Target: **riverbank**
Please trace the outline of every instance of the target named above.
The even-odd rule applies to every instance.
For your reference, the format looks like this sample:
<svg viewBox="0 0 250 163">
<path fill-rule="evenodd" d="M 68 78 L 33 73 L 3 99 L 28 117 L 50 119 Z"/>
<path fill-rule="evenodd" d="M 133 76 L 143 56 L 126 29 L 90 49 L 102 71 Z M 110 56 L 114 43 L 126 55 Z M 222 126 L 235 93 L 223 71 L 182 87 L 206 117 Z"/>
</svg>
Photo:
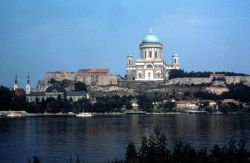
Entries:
<svg viewBox="0 0 250 163">
<path fill-rule="evenodd" d="M 196 111 L 188 110 L 190 111 L 180 112 L 151 112 L 137 111 L 115 112 L 108 112 L 102 113 L 92 112 L 93 116 L 107 116 L 124 115 L 167 115 L 188 114 L 186 115 L 198 114 L 217 115 L 224 115 L 223 113 L 219 111 L 210 113 L 205 111 Z M 30 117 L 49 116 L 75 116 L 78 114 L 76 113 L 71 112 L 65 113 L 29 113 L 25 111 L 0 111 L 0 117 Z M 250 115 L 249 113 L 241 113 L 235 112 L 226 113 L 229 115 L 240 115 L 244 114 L 246 115 Z"/>
</svg>

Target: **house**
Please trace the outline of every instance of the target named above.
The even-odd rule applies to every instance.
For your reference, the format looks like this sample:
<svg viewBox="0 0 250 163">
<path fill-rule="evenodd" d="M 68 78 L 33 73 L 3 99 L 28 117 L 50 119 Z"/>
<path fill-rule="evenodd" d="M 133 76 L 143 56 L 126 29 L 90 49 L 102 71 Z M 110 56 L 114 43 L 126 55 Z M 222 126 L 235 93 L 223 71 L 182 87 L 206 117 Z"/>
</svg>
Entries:
<svg viewBox="0 0 250 163">
<path fill-rule="evenodd" d="M 225 99 L 221 102 L 224 103 L 240 103 L 234 99 Z"/>
<path fill-rule="evenodd" d="M 193 109 L 198 109 L 199 103 L 198 101 L 189 101 L 183 100 L 185 101 L 176 101 L 176 108 L 179 109 L 190 109 L 195 110 Z"/>
</svg>

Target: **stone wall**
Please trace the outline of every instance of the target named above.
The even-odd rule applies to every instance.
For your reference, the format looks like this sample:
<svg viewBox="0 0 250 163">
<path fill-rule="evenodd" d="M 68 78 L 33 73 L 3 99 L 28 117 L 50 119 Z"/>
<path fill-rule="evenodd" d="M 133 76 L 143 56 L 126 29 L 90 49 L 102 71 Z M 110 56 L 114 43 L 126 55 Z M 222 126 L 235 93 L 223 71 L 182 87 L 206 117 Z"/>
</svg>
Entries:
<svg viewBox="0 0 250 163">
<path fill-rule="evenodd" d="M 174 78 L 176 79 L 172 79 L 167 82 L 168 84 L 173 85 L 195 85 L 208 84 L 212 83 L 212 78 Z"/>
<path fill-rule="evenodd" d="M 172 79 L 167 82 L 168 84 L 179 85 L 194 85 L 207 84 L 211 84 L 213 79 L 213 78 L 208 77 L 206 78 L 178 78 Z M 226 76 L 225 79 L 225 83 L 228 84 L 236 84 L 241 83 L 245 85 L 250 86 L 250 76 Z"/>
<path fill-rule="evenodd" d="M 92 86 L 104 86 L 117 85 L 118 83 L 119 77 L 115 75 L 79 75 L 74 78 L 72 78 L 68 81 L 72 83 L 71 85 L 73 85 L 73 83 L 78 81 L 83 82 L 87 85 Z M 36 91 L 39 92 L 44 92 L 49 86 L 50 85 L 49 82 L 53 77 L 53 75 L 51 76 L 50 72 L 49 75 L 47 73 L 45 80 L 39 80 L 36 87 Z M 54 79 L 60 82 L 62 82 L 64 79 L 62 77 L 58 78 L 59 77 L 55 78 Z M 74 88 L 71 86 L 67 88 L 64 88 L 69 91 Z M 68 79 L 67 75 L 65 79 L 68 80 L 69 78 Z"/>
<path fill-rule="evenodd" d="M 250 76 L 226 76 L 225 79 L 227 84 L 234 84 L 241 83 L 250 87 Z"/>
</svg>

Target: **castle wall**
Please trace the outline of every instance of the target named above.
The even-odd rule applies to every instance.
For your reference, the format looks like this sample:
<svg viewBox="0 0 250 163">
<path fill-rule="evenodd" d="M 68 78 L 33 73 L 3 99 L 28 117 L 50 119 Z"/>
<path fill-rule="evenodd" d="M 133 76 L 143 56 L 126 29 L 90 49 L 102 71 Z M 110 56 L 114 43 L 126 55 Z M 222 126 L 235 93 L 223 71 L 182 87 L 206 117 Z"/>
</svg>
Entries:
<svg viewBox="0 0 250 163">
<path fill-rule="evenodd" d="M 203 77 L 205 78 L 178 78 L 172 79 L 168 81 L 168 84 L 187 85 L 193 85 L 208 84 L 212 83 L 213 78 L 207 77 Z M 250 76 L 226 76 L 225 79 L 225 83 L 228 84 L 237 84 L 241 83 L 245 85 L 250 86 Z"/>
</svg>

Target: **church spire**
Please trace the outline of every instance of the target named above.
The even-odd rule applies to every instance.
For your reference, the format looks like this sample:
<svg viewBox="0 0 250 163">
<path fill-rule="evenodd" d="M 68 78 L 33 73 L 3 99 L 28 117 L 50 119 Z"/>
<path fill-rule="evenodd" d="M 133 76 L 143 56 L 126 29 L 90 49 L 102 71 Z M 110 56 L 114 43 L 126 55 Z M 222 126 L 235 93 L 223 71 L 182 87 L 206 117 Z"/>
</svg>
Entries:
<svg viewBox="0 0 250 163">
<path fill-rule="evenodd" d="M 150 34 L 153 34 L 153 30 L 151 28 L 149 31 Z"/>
<path fill-rule="evenodd" d="M 27 79 L 26 89 L 25 90 L 26 94 L 30 94 L 31 90 L 30 80 L 29 73 Z"/>
<path fill-rule="evenodd" d="M 17 75 L 16 73 L 15 80 L 14 84 L 18 84 Z"/>
<path fill-rule="evenodd" d="M 17 74 L 16 74 L 14 83 L 13 90 L 15 90 L 19 87 L 18 86 Z"/>
<path fill-rule="evenodd" d="M 30 78 L 28 73 L 27 84 L 30 84 Z"/>
</svg>

